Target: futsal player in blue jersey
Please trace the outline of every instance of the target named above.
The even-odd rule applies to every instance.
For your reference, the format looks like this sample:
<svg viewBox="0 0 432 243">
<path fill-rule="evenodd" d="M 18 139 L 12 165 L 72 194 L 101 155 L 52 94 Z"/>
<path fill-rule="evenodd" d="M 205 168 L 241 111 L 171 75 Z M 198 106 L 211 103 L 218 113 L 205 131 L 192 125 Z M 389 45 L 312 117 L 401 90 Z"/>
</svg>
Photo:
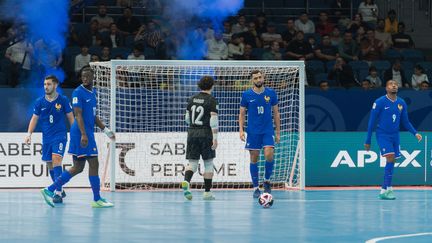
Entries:
<svg viewBox="0 0 432 243">
<path fill-rule="evenodd" d="M 418 142 L 422 141 L 422 136 L 418 133 L 409 121 L 407 110 L 407 105 L 403 99 L 397 97 L 398 87 L 397 81 L 389 80 L 386 84 L 386 90 L 387 94 L 377 99 L 373 104 L 368 125 L 368 132 L 364 147 L 369 152 L 371 144 L 371 135 L 376 126 L 376 138 L 382 156 L 386 158 L 386 164 L 384 172 L 384 180 L 379 197 L 380 199 L 387 200 L 392 200 L 396 199 L 391 186 L 395 160 L 401 156 L 400 151 L 399 129 L 401 121 L 405 128 L 417 138 Z"/>
<path fill-rule="evenodd" d="M 42 133 L 42 161 L 46 162 L 49 169 L 50 176 L 54 182 L 56 178 L 60 176 L 62 172 L 62 161 L 67 141 L 67 129 L 65 121 L 65 115 L 71 125 L 73 123 L 74 119 L 71 106 L 67 97 L 58 94 L 56 90 L 58 86 L 59 81 L 55 75 L 49 75 L 44 80 L 44 85 L 45 95 L 37 99 L 34 105 L 33 114 L 28 127 L 28 133 L 25 139 L 25 144 L 30 144 L 32 134 L 34 131 L 39 120 L 40 121 Z M 62 203 L 62 198 L 66 196 L 60 185 L 59 187 L 55 188 L 55 192 L 53 195 L 53 203 Z"/>
<path fill-rule="evenodd" d="M 280 138 L 280 116 L 278 106 L 278 100 L 276 92 L 272 89 L 264 87 L 264 77 L 260 70 L 255 70 L 251 72 L 251 80 L 253 84 L 252 88 L 243 92 L 240 105 L 239 123 L 240 139 L 245 142 L 245 135 L 244 126 L 246 111 L 248 116 L 247 125 L 246 148 L 250 154 L 250 172 L 254 189 L 253 197 L 258 198 L 262 192 L 259 189 L 259 170 L 257 164 L 261 149 L 264 148 L 265 166 L 265 179 L 263 184 L 264 192 L 271 193 L 271 186 L 270 179 L 273 172 L 274 162 L 273 158 L 275 142 L 279 144 Z M 273 126 L 273 119 L 274 120 L 275 130 Z"/>
<path fill-rule="evenodd" d="M 95 140 L 94 131 L 95 123 L 110 139 L 115 139 L 114 133 L 107 128 L 100 120 L 96 114 L 96 106 L 97 104 L 95 92 L 93 88 L 93 82 L 94 74 L 92 70 L 89 66 L 84 66 L 81 71 L 82 85 L 75 89 L 72 95 L 72 101 L 75 117 L 75 121 L 71 127 L 70 138 L 69 153 L 73 155 L 73 165 L 68 171 L 64 171 L 56 180 L 53 184 L 48 187 L 40 190 L 47 204 L 54 207 L 51 199 L 55 188 L 63 185 L 69 181 L 72 177 L 82 172 L 87 160 L 89 164 L 89 179 L 93 194 L 92 207 L 99 208 L 112 207 L 113 204 L 100 196 L 100 179 L 98 173 L 99 162 L 98 159 L 98 152 Z"/>
</svg>

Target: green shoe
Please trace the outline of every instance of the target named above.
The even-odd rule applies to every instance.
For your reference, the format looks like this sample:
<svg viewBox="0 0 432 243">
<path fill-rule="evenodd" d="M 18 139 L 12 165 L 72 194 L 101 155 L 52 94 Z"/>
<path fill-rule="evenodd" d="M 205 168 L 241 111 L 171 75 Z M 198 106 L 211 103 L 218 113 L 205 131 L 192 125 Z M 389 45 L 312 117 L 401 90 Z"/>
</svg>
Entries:
<svg viewBox="0 0 432 243">
<path fill-rule="evenodd" d="M 189 182 L 185 181 L 184 180 L 181 184 L 184 194 L 184 197 L 189 200 L 192 200 L 192 193 L 190 191 L 190 186 Z"/>
<path fill-rule="evenodd" d="M 388 190 L 383 193 L 380 193 L 379 195 L 379 199 L 386 200 L 394 200 L 396 199 L 391 190 Z"/>
<path fill-rule="evenodd" d="M 203 200 L 215 200 L 215 198 L 213 194 L 211 193 L 213 192 L 204 192 L 203 196 Z"/>
<path fill-rule="evenodd" d="M 52 198 L 54 195 L 54 193 L 50 191 L 46 188 L 42 188 L 44 189 L 40 189 L 42 190 L 40 191 L 45 201 L 49 206 L 54 207 L 55 207 L 54 202 L 53 204 Z"/>
<path fill-rule="evenodd" d="M 389 199 L 390 200 L 395 200 L 396 198 L 394 194 L 393 190 L 387 190 L 387 196 Z"/>
<path fill-rule="evenodd" d="M 103 198 L 101 198 L 97 201 L 92 201 L 91 205 L 92 205 L 93 208 L 105 208 L 114 207 L 114 204 L 110 202 L 109 202 L 105 199 Z"/>
</svg>

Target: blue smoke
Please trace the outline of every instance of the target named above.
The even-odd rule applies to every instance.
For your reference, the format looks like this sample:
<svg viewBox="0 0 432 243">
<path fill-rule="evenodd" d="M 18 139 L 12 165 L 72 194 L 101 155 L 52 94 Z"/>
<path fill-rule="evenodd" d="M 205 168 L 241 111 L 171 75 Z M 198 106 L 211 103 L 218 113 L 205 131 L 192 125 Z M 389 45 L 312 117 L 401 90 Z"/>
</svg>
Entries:
<svg viewBox="0 0 432 243">
<path fill-rule="evenodd" d="M 174 36 L 181 41 L 177 51 L 177 57 L 180 59 L 192 60 L 203 59 L 207 51 L 204 36 L 196 31 L 199 26 L 206 25 L 209 21 L 213 30 L 221 33 L 223 29 L 223 22 L 227 17 L 236 15 L 238 11 L 244 6 L 244 0 L 173 0 L 170 5 L 171 7 L 166 10 L 164 14 L 169 16 L 170 21 L 174 27 L 173 31 L 175 31 Z M 184 24 L 177 24 L 180 22 L 184 22 Z"/>
<path fill-rule="evenodd" d="M 6 19 L 12 22 L 16 25 L 23 25 L 25 39 L 32 44 L 34 52 L 33 57 L 33 74 L 30 78 L 33 85 L 40 87 L 43 83 L 43 77 L 47 75 L 53 74 L 57 76 L 62 83 L 65 78 L 65 74 L 61 67 L 52 65 L 55 60 L 59 60 L 66 45 L 66 36 L 69 25 L 68 13 L 69 5 L 69 0 L 6 0 L 0 7 L 2 10 L 2 18 Z"/>
</svg>

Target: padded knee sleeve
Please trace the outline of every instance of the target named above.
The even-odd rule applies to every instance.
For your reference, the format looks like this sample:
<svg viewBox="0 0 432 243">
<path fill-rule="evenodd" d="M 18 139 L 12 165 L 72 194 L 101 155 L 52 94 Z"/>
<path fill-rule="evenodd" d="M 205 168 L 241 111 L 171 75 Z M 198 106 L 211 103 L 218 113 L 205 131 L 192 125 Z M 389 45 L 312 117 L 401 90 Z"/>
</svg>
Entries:
<svg viewBox="0 0 432 243">
<path fill-rule="evenodd" d="M 207 173 L 213 173 L 214 169 L 213 168 L 213 159 L 208 159 L 210 160 L 204 160 L 204 165 L 205 169 L 204 172 Z"/>
<path fill-rule="evenodd" d="M 187 167 L 187 170 L 191 170 L 194 174 L 197 170 L 198 168 L 198 162 L 200 161 L 196 160 L 189 160 L 189 163 Z"/>
</svg>

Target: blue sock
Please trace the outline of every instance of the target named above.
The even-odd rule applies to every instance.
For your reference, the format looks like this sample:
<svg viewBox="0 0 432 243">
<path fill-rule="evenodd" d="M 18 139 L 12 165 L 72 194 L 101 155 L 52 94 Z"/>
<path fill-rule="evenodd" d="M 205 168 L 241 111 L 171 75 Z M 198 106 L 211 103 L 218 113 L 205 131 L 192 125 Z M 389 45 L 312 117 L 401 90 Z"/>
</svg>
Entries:
<svg viewBox="0 0 432 243">
<path fill-rule="evenodd" d="M 51 178 L 54 183 L 56 178 L 54 173 L 54 169 L 50 169 L 49 172 Z"/>
<path fill-rule="evenodd" d="M 100 195 L 100 180 L 99 176 L 89 176 L 89 179 L 93 193 L 94 199 L 94 201 L 96 201 L 100 200 L 101 196 Z"/>
<path fill-rule="evenodd" d="M 384 171 L 384 182 L 382 186 L 383 189 L 386 189 L 391 186 L 392 177 L 394 168 L 394 162 L 391 163 L 387 162 Z"/>
<path fill-rule="evenodd" d="M 72 176 L 69 172 L 65 170 L 59 177 L 57 177 L 55 182 L 51 185 L 48 188 L 49 191 L 53 192 L 57 189 L 55 188 L 61 187 L 69 181 Z"/>
<path fill-rule="evenodd" d="M 265 164 L 265 180 L 270 180 L 271 175 L 272 177 L 274 165 L 274 161 L 266 161 Z"/>
<path fill-rule="evenodd" d="M 254 189 L 256 187 L 258 187 L 259 180 L 258 171 L 259 173 L 258 165 L 257 163 L 253 164 L 255 163 L 250 163 L 250 172 L 252 180 L 253 185 Z"/>
<path fill-rule="evenodd" d="M 62 168 L 61 166 L 57 166 L 53 168 L 55 180 L 56 179 L 62 174 Z M 56 191 L 60 192 L 62 191 L 62 187 L 61 185 L 55 189 L 58 190 Z"/>
</svg>

